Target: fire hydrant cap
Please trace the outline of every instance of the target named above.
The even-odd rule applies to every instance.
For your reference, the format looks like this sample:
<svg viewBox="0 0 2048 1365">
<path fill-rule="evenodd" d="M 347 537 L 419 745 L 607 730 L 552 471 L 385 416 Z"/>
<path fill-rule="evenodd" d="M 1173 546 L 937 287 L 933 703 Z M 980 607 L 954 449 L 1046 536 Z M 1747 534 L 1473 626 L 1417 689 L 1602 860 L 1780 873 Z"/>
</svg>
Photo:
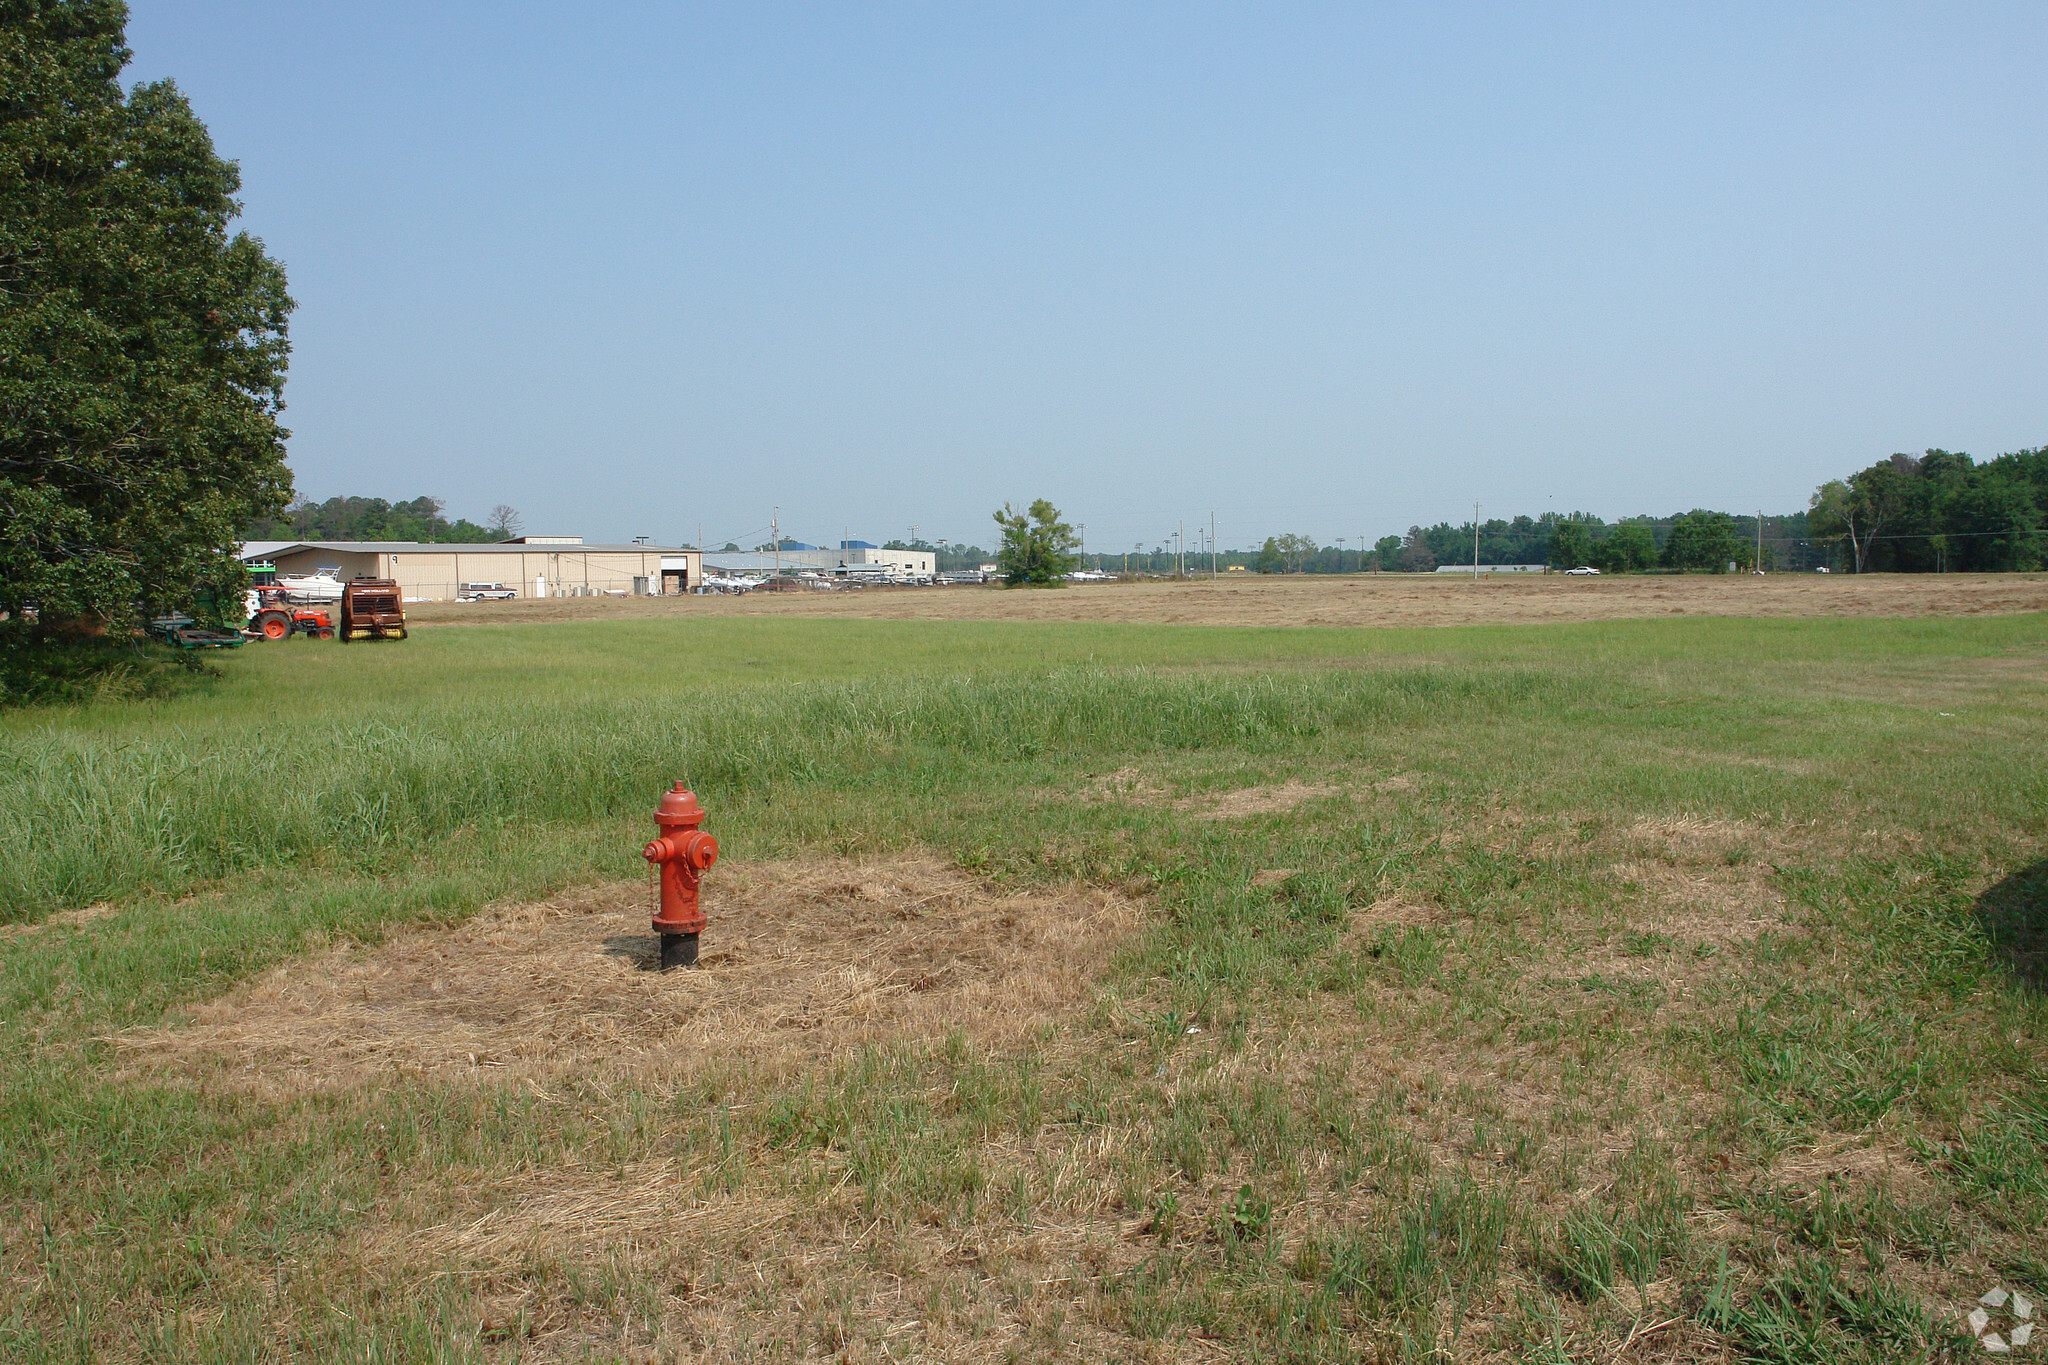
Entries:
<svg viewBox="0 0 2048 1365">
<path fill-rule="evenodd" d="M 679 779 L 674 785 L 673 789 L 664 794 L 657 812 L 657 821 L 662 824 L 696 825 L 701 823 L 705 817 L 705 811 L 692 791 L 687 790 Z"/>
</svg>

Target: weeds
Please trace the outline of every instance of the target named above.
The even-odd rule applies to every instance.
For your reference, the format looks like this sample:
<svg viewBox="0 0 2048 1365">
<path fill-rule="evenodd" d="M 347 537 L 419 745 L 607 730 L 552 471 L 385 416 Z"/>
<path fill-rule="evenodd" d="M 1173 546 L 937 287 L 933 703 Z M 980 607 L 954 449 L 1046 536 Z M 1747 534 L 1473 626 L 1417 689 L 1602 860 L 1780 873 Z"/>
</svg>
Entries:
<svg viewBox="0 0 2048 1365">
<path fill-rule="evenodd" d="M 1829 1260 L 1803 1255 L 1785 1270 L 1769 1276 L 1749 1295 L 1737 1292 L 1725 1263 L 1701 1310 L 1700 1321 L 1725 1334 L 1747 1359 L 1766 1365 L 1834 1365 L 1838 1362 L 1887 1362 L 1929 1358 L 1934 1350 L 1956 1351 L 1969 1345 L 1967 1339 L 1938 1323 L 1915 1297 L 1873 1274 L 1856 1278 Z"/>
</svg>

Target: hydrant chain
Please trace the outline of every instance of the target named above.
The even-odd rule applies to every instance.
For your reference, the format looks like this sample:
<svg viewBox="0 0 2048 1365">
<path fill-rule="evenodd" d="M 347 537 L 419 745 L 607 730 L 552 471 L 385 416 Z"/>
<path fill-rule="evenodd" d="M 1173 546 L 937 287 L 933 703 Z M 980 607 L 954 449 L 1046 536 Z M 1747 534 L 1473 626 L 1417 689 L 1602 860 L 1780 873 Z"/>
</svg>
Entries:
<svg viewBox="0 0 2048 1365">
<path fill-rule="evenodd" d="M 706 814 L 694 794 L 679 781 L 664 795 L 655 818 L 664 833 L 644 846 L 643 855 L 652 869 L 659 868 L 659 900 L 652 927 L 661 938 L 662 968 L 693 965 L 697 961 L 699 936 L 706 923 L 699 895 L 700 875 L 715 863 L 719 852 L 716 838 L 698 829 Z"/>
</svg>

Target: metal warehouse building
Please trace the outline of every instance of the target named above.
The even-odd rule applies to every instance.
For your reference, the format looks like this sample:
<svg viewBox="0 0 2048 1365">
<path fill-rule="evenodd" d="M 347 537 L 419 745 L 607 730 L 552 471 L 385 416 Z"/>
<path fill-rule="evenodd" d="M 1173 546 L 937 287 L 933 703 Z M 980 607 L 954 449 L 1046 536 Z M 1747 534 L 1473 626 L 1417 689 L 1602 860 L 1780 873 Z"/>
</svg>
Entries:
<svg viewBox="0 0 2048 1365">
<path fill-rule="evenodd" d="M 501 543 L 467 544 L 389 541 L 285 542 L 248 542 L 240 552 L 244 562 L 272 562 L 280 575 L 308 575 L 332 567 L 344 581 L 359 576 L 393 579 L 407 600 L 446 600 L 455 598 L 466 584 L 499 583 L 522 598 L 620 594 L 641 595 L 682 593 L 696 588 L 702 577 L 702 557 L 698 551 L 650 545 L 585 545 L 580 537 L 529 536 Z"/>
</svg>

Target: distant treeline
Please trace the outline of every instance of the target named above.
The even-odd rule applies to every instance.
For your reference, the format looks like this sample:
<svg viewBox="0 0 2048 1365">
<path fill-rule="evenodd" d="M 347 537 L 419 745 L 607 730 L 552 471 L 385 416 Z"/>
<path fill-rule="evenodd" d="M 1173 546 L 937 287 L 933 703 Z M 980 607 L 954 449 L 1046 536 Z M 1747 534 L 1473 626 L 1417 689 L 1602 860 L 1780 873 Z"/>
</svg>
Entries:
<svg viewBox="0 0 2048 1365">
<path fill-rule="evenodd" d="M 1659 569 L 1725 571 L 1731 561 L 1746 570 L 1757 557 L 1757 517 L 1698 510 L 1667 517 L 1638 517 L 1610 524 L 1587 512 L 1484 520 L 1479 525 L 1478 562 L 1485 565 L 1518 564 L 1566 568 L 1588 565 L 1610 573 Z M 1440 565 L 1474 563 L 1474 525 L 1412 526 L 1405 535 L 1387 535 L 1370 546 L 1318 545 L 1311 536 L 1292 534 L 1270 537 L 1257 551 L 1221 551 L 1214 557 L 1218 568 L 1236 565 L 1267 573 L 1432 572 Z M 1762 559 L 1765 568 L 1807 568 L 1828 562 L 1829 547 L 1810 543 L 1806 513 L 1764 517 Z M 1174 572 L 1179 558 L 1164 546 L 1122 554 L 1089 554 L 1090 564 L 1113 571 Z M 1190 572 L 1207 572 L 1212 560 L 1207 548 L 1193 549 L 1192 542 L 1185 561 Z"/>
<path fill-rule="evenodd" d="M 506 538 L 506 528 L 479 526 L 465 519 L 447 520 L 440 500 L 425 496 L 394 504 L 381 498 L 334 497 L 319 503 L 303 499 L 277 518 L 262 519 L 249 526 L 247 540 L 307 540 L 311 541 L 382 540 L 461 543 L 490 543 Z"/>
<path fill-rule="evenodd" d="M 1899 453 L 1816 491 L 1807 511 L 1762 516 L 1760 544 L 1758 516 L 1700 509 L 1664 517 L 1640 516 L 1609 523 L 1585 512 L 1484 520 L 1478 527 L 1477 561 L 1483 565 L 1520 564 L 1567 568 L 1583 565 L 1609 572 L 1747 570 L 1760 561 L 1765 570 L 1861 572 L 2032 571 L 2048 563 L 2048 446 L 2007 453 L 1978 465 L 1968 454 L 1931 449 L 1916 457 Z M 1439 566 L 1474 563 L 1474 525 L 1442 523 L 1383 537 L 1373 544 L 1320 544 L 1311 536 L 1292 534 L 1270 537 L 1258 551 L 1219 551 L 1215 565 L 1281 573 L 1432 572 Z M 1167 545 L 1156 545 L 1121 553 L 1085 555 L 1092 568 L 1172 574 L 1182 561 Z M 1184 561 L 1190 573 L 1209 571 L 1212 556 L 1192 539 Z"/>
</svg>

